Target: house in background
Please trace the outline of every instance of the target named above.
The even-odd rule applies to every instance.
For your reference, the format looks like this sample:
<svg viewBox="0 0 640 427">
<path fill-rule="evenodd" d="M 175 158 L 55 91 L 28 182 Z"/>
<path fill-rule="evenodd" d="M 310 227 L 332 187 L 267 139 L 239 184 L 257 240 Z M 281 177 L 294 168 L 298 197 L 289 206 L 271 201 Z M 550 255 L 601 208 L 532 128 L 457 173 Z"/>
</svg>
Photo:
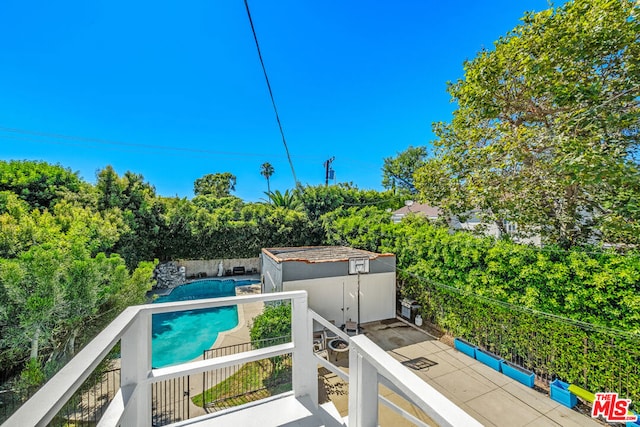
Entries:
<svg viewBox="0 0 640 427">
<path fill-rule="evenodd" d="M 482 227 L 482 234 L 500 239 L 502 233 L 495 223 L 482 222 L 478 210 L 470 211 L 465 221 L 460 221 L 459 217 L 453 216 L 447 220 L 450 230 L 454 231 L 459 230 L 474 231 L 478 228 Z M 425 217 L 431 221 L 437 221 L 443 214 L 439 208 L 424 204 L 407 201 L 404 207 L 392 212 L 391 219 L 393 223 L 398 223 L 409 214 L 413 214 Z M 512 236 L 513 240 L 518 243 L 527 244 L 531 244 L 537 246 L 541 246 L 541 239 L 539 235 L 524 238 L 516 236 L 518 224 L 506 221 L 506 225 L 507 233 Z"/>
<path fill-rule="evenodd" d="M 350 322 L 363 323 L 392 318 L 396 316 L 396 259 L 394 254 L 382 254 L 341 246 L 317 246 L 313 247 L 262 248 L 261 261 L 262 283 L 262 292 L 267 293 L 300 290 L 307 290 L 309 307 L 325 318 L 340 326 Z"/>
<path fill-rule="evenodd" d="M 391 218 L 392 222 L 399 223 L 403 218 L 409 214 L 413 214 L 423 216 L 427 218 L 431 221 L 435 221 L 442 215 L 442 211 L 438 208 L 430 206 L 426 204 L 415 203 L 411 201 L 407 201 L 405 206 L 393 212 Z"/>
</svg>

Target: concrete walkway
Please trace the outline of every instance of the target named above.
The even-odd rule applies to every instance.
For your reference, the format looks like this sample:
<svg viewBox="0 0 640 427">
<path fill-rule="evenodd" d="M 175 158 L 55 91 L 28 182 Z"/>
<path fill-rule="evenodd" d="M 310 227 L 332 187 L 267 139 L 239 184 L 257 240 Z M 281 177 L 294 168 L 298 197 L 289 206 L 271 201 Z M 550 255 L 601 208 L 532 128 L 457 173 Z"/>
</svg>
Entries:
<svg viewBox="0 0 640 427">
<path fill-rule="evenodd" d="M 473 417 L 486 426 L 502 426 L 506 427 L 535 426 L 600 427 L 601 424 L 578 412 L 565 407 L 550 399 L 547 395 L 529 388 L 456 350 L 420 330 L 400 321 L 385 321 L 365 325 L 364 331 L 366 335 L 400 362 L 408 362 L 416 359 L 421 362 L 422 369 L 412 369 L 419 377 L 439 391 Z"/>
</svg>

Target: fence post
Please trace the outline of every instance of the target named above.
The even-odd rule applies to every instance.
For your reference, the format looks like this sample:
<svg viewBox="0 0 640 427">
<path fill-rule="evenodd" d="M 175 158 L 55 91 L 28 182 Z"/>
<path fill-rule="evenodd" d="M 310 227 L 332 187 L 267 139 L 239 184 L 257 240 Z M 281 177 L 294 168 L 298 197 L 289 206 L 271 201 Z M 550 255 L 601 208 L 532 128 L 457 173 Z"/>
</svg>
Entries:
<svg viewBox="0 0 640 427">
<path fill-rule="evenodd" d="M 308 395 L 314 405 L 318 406 L 318 401 L 317 366 L 314 360 L 312 349 L 312 322 L 309 318 L 308 313 L 307 295 L 302 296 L 297 296 L 291 299 L 292 309 L 291 330 L 294 347 L 292 358 L 292 384 L 294 393 L 296 397 L 300 397 Z"/>
<path fill-rule="evenodd" d="M 121 386 L 125 399 L 125 410 L 122 420 L 122 425 L 132 425 L 147 426 L 151 425 L 151 391 L 147 380 L 151 367 L 151 316 L 146 310 L 140 310 L 135 320 L 121 338 Z"/>
</svg>

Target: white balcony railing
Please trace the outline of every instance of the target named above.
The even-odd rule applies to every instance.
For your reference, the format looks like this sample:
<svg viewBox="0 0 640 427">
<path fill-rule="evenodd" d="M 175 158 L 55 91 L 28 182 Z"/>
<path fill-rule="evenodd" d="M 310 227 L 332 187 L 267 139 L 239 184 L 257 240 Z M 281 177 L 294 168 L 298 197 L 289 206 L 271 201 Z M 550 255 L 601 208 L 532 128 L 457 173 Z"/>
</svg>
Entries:
<svg viewBox="0 0 640 427">
<path fill-rule="evenodd" d="M 378 382 L 386 385 L 422 410 L 433 420 L 444 426 L 480 426 L 478 422 L 420 379 L 364 336 L 348 337 L 307 307 L 307 294 L 303 291 L 288 292 L 148 305 L 129 307 L 109 325 L 3 424 L 3 426 L 32 426 L 47 425 L 55 416 L 117 343 L 121 342 L 121 382 L 119 390 L 99 422 L 98 426 L 151 426 L 151 384 L 158 382 L 292 353 L 292 394 L 299 399 L 303 398 L 318 407 L 317 366 L 321 364 L 349 381 L 349 404 L 348 425 L 354 427 L 377 426 L 379 400 L 412 421 L 425 425 L 402 409 L 378 395 Z M 151 368 L 151 314 L 209 308 L 289 299 L 292 305 L 292 342 L 260 349 L 157 369 Z M 314 320 L 350 342 L 350 375 L 313 353 L 312 334 Z"/>
</svg>

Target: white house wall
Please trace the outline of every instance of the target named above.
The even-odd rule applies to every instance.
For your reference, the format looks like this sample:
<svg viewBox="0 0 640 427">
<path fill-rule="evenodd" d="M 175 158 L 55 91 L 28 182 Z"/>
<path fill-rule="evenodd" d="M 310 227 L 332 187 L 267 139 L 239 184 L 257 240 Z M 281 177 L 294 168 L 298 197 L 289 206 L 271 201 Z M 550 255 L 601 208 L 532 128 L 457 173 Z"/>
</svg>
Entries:
<svg viewBox="0 0 640 427">
<path fill-rule="evenodd" d="M 358 321 L 357 291 L 358 285 L 358 275 L 346 275 L 336 277 L 311 279 L 283 282 L 283 291 L 296 290 L 305 290 L 308 294 L 309 307 L 317 312 L 326 319 L 335 321 L 336 325 L 340 326 L 347 321 Z M 368 274 L 360 274 L 360 323 L 363 323 L 395 317 L 395 271 L 386 273 Z"/>
</svg>

